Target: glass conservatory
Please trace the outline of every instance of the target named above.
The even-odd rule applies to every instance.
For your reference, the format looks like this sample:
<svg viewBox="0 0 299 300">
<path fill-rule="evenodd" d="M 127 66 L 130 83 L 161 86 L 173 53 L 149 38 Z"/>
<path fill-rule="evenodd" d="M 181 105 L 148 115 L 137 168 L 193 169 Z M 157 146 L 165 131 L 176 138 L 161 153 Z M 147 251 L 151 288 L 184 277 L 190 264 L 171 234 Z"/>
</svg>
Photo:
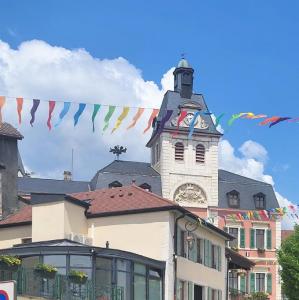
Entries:
<svg viewBox="0 0 299 300">
<path fill-rule="evenodd" d="M 18 245 L 12 248 L 1 250 L 0 254 L 15 255 L 22 259 L 22 266 L 17 270 L 0 269 L 0 280 L 16 279 L 18 294 L 27 297 L 31 296 L 41 297 L 49 299 L 81 299 L 104 300 L 135 300 L 139 299 L 154 300 L 163 300 L 165 262 L 158 261 L 128 252 L 106 248 L 93 247 L 67 240 L 58 240 L 54 241 L 33 243 Z M 42 275 L 36 272 L 39 264 L 49 265 L 55 267 L 55 274 L 50 278 Z M 84 282 L 78 282 L 71 280 L 70 273 L 78 271 L 88 277 Z"/>
</svg>

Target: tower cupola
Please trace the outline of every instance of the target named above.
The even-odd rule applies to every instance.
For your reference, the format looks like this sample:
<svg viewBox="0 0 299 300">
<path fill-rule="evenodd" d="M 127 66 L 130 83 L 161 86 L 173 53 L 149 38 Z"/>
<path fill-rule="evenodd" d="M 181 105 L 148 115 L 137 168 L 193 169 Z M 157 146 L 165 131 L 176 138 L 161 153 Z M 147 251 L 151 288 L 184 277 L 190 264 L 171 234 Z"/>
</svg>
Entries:
<svg viewBox="0 0 299 300">
<path fill-rule="evenodd" d="M 185 58 L 182 58 L 179 62 L 177 67 L 174 71 L 174 91 L 179 92 L 182 98 L 191 99 L 192 94 L 193 90 L 193 75 L 194 71 L 193 69 Z"/>
</svg>

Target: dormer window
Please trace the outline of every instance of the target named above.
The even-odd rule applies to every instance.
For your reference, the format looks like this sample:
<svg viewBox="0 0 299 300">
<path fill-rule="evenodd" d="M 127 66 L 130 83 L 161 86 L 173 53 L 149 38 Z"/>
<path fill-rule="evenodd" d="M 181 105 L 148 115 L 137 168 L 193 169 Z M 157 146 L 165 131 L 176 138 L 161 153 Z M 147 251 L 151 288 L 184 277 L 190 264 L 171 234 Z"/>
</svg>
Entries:
<svg viewBox="0 0 299 300">
<path fill-rule="evenodd" d="M 139 186 L 139 187 L 147 191 L 151 192 L 151 186 L 149 184 L 145 183 L 144 183 Z"/>
<path fill-rule="evenodd" d="M 199 163 L 204 163 L 205 161 L 205 148 L 202 144 L 198 144 L 196 147 L 196 162 Z"/>
<path fill-rule="evenodd" d="M 122 184 L 118 181 L 115 181 L 111 182 L 108 186 L 109 188 L 113 188 L 122 187 Z"/>
<path fill-rule="evenodd" d="M 263 193 L 259 193 L 255 195 L 254 196 L 255 208 L 258 209 L 264 209 L 266 208 L 265 195 Z"/>
<path fill-rule="evenodd" d="M 183 143 L 179 142 L 178 141 L 175 145 L 175 160 L 182 160 L 180 161 L 184 160 L 184 147 Z"/>
<path fill-rule="evenodd" d="M 228 193 L 227 192 L 228 205 L 229 207 L 234 208 L 239 208 L 240 206 L 240 195 L 238 191 L 234 190 L 232 191 Z"/>
</svg>

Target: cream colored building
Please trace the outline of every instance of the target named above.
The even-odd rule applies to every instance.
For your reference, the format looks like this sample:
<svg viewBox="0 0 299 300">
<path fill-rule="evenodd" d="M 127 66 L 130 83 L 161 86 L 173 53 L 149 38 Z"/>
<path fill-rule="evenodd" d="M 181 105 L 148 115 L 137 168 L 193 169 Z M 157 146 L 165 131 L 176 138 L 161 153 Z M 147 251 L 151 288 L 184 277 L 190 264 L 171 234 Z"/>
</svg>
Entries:
<svg viewBox="0 0 299 300">
<path fill-rule="evenodd" d="M 53 241 L 74 240 L 91 247 L 117 249 L 142 256 L 157 262 L 164 262 L 164 267 L 161 271 L 161 299 L 172 300 L 176 292 L 177 299 L 225 299 L 226 291 L 226 269 L 225 246 L 226 241 L 230 239 L 229 235 L 210 224 L 205 222 L 182 207 L 133 185 L 127 187 L 99 190 L 92 192 L 75 194 L 71 196 L 39 194 L 31 195 L 31 206 L 25 206 L 17 213 L 0 222 L 0 241 L 1 253 L 10 253 L 22 256 L 27 256 L 25 249 L 30 245 L 32 247 Z M 17 244 L 22 244 L 18 247 L 13 247 Z M 123 298 L 128 300 L 134 298 Z"/>
</svg>

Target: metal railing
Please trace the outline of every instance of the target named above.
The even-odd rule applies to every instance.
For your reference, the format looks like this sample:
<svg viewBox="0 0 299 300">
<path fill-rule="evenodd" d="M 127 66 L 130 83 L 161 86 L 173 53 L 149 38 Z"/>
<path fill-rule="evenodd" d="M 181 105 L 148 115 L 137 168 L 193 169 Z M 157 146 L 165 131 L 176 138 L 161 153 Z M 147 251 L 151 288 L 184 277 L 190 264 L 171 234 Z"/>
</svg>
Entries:
<svg viewBox="0 0 299 300">
<path fill-rule="evenodd" d="M 41 278 L 33 269 L 20 269 L 15 272 L 4 270 L 0 270 L 0 281 L 13 280 L 17 281 L 17 294 L 21 296 L 38 297 L 56 300 L 124 300 L 124 289 L 125 288 L 111 285 L 99 285 L 95 286 L 91 280 L 87 280 L 85 284 L 78 284 L 71 282 L 67 276 L 61 275 L 57 275 L 51 279 Z"/>
<path fill-rule="evenodd" d="M 241 300 L 248 299 L 248 295 L 245 292 L 238 290 L 230 288 L 229 291 L 229 300 Z"/>
</svg>

